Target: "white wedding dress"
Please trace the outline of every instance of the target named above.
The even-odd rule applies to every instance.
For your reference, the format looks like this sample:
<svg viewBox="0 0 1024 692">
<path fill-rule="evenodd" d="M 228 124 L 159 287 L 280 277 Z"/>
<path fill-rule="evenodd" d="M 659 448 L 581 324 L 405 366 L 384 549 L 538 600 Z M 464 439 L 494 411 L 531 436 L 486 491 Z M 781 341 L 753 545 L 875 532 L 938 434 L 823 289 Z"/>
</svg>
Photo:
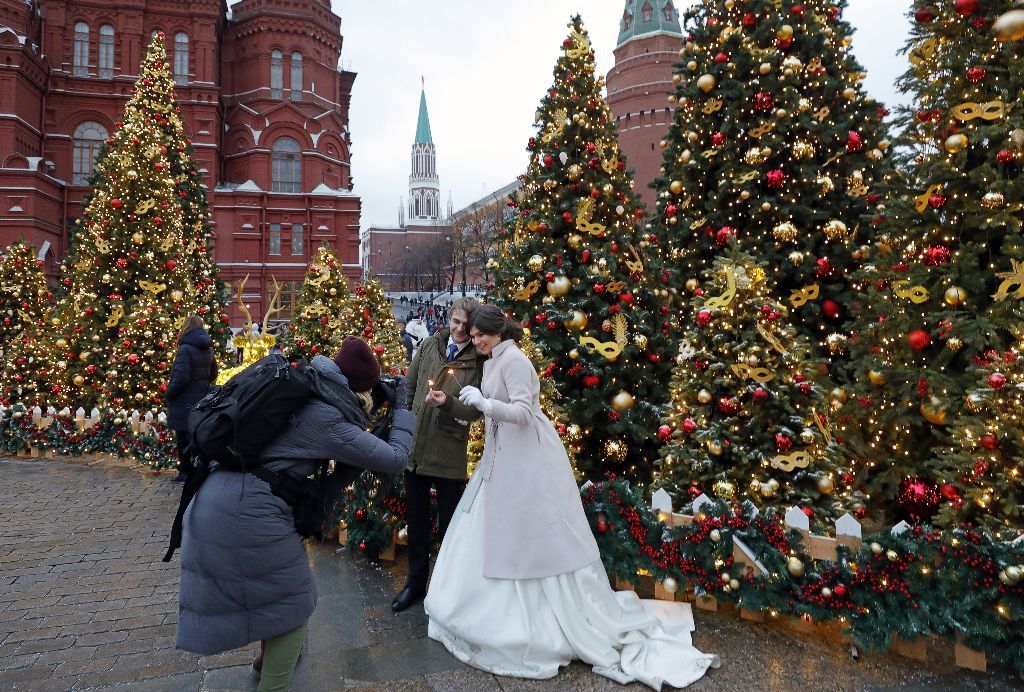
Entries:
<svg viewBox="0 0 1024 692">
<path fill-rule="evenodd" d="M 694 624 L 689 604 L 638 599 L 633 592 L 613 592 L 600 560 L 568 574 L 534 579 L 492 579 L 484 577 L 484 513 L 488 484 L 482 482 L 482 469 L 477 470 L 447 531 L 434 569 L 425 605 L 429 620 L 428 634 L 466 664 L 499 675 L 538 679 L 551 678 L 574 658 L 592 665 L 594 672 L 624 684 L 637 680 L 659 691 L 664 684 L 682 688 L 703 676 L 707 668 L 719 666 L 718 656 L 700 653 L 690 642 Z"/>
</svg>

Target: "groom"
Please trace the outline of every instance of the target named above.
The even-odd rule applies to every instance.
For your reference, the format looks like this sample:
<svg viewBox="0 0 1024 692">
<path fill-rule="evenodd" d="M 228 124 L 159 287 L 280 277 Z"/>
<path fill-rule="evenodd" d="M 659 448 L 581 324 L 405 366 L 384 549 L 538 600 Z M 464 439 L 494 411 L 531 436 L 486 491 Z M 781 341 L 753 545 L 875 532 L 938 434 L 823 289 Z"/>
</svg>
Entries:
<svg viewBox="0 0 1024 692">
<path fill-rule="evenodd" d="M 429 555 L 432 542 L 430 515 L 431 489 L 435 489 L 438 503 L 439 533 L 443 537 L 460 500 L 466 477 L 469 422 L 481 416 L 479 411 L 462 403 L 457 396 L 463 386 L 480 387 L 484 358 L 478 356 L 470 341 L 468 321 L 480 304 L 473 298 L 464 297 L 455 301 L 451 309 L 448 327 L 423 341 L 408 372 L 409 407 L 417 416 L 413 447 L 405 473 L 408 537 L 408 577 L 405 586 L 393 599 L 392 608 L 397 614 L 425 597 L 429 573 Z M 424 405 L 430 389 L 446 392 L 446 402 L 438 407 Z"/>
</svg>

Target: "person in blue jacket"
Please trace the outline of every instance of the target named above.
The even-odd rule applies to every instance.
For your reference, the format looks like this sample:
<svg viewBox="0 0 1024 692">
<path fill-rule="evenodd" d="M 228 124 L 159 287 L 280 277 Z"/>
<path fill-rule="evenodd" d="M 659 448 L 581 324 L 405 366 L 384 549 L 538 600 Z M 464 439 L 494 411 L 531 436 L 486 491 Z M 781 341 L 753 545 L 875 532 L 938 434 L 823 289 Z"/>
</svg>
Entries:
<svg viewBox="0 0 1024 692">
<path fill-rule="evenodd" d="M 165 396 L 167 403 L 167 427 L 175 432 L 178 455 L 178 475 L 171 480 L 182 483 L 194 469 L 187 450 L 190 440 L 188 429 L 188 415 L 192 407 L 208 393 L 210 387 L 216 380 L 218 368 L 212 347 L 213 343 L 200 316 L 190 316 L 185 321 L 178 337 L 179 347 L 176 354 Z"/>
</svg>

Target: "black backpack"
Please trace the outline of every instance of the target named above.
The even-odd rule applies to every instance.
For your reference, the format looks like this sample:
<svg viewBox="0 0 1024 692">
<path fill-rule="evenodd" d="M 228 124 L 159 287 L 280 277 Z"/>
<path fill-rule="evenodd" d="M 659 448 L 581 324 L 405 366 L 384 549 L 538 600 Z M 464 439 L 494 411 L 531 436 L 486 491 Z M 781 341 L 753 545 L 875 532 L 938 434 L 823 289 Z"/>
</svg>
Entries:
<svg viewBox="0 0 1024 692">
<path fill-rule="evenodd" d="M 315 383 L 305 362 L 293 364 L 281 354 L 272 354 L 258 361 L 235 375 L 224 385 L 199 401 L 189 414 L 190 451 L 210 462 L 214 461 L 230 470 L 244 471 L 260 464 L 260 454 L 287 426 L 293 413 L 308 401 Z"/>
</svg>

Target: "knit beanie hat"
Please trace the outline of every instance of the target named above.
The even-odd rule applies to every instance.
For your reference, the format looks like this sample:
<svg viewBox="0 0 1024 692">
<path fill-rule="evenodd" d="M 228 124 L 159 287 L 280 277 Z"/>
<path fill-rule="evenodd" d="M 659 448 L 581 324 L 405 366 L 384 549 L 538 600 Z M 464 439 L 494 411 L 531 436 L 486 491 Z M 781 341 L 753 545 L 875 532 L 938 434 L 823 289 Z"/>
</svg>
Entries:
<svg viewBox="0 0 1024 692">
<path fill-rule="evenodd" d="M 380 366 L 371 349 L 362 339 L 354 336 L 346 336 L 334 360 L 349 382 L 350 388 L 356 392 L 363 392 L 371 390 L 378 380 L 380 373 Z"/>
</svg>

